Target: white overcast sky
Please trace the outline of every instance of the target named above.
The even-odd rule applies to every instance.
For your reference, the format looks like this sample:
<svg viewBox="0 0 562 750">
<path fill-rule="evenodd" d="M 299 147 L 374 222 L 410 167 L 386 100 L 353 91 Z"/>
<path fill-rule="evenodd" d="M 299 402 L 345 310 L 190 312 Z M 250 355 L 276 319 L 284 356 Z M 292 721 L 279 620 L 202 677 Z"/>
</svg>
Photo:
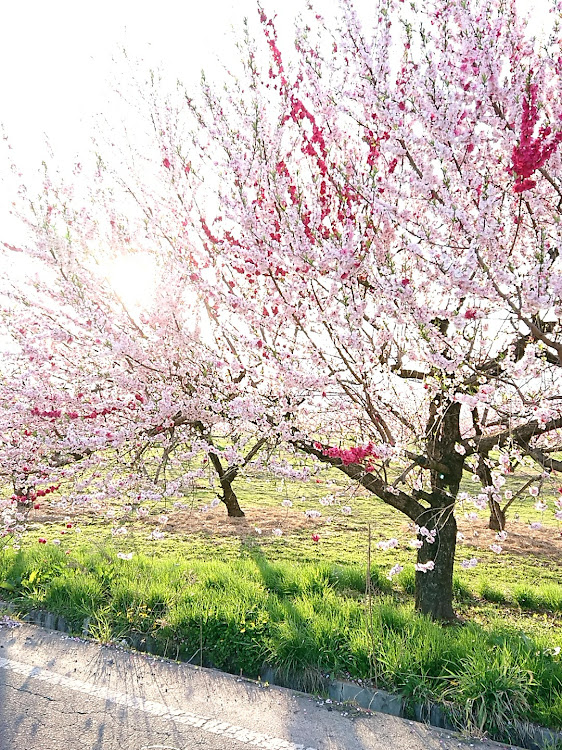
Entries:
<svg viewBox="0 0 562 750">
<path fill-rule="evenodd" d="M 197 82 L 202 68 L 212 70 L 216 57 L 227 63 L 235 50 L 231 27 L 241 28 L 244 16 L 257 19 L 256 0 L 98 0 L 88 3 L 77 0 L 4 0 L 2 11 L 3 38 L 0 47 L 0 118 L 15 146 L 24 150 L 26 162 L 42 149 L 43 133 L 48 133 L 54 147 L 66 151 L 82 145 L 91 128 L 87 118 L 104 107 L 106 95 L 106 82 L 111 64 L 111 56 L 121 45 L 153 64 L 161 62 L 185 82 Z M 292 19 L 304 5 L 304 0 L 284 0 L 279 20 Z M 335 0 L 320 0 L 324 9 L 337 6 Z M 265 0 L 266 9 L 280 4 Z"/>
<path fill-rule="evenodd" d="M 56 153 L 68 160 L 88 146 L 93 116 L 103 110 L 107 97 L 107 84 L 112 55 L 121 46 L 152 64 L 162 63 L 169 72 L 187 82 L 197 83 L 202 67 L 213 73 L 213 62 L 217 57 L 226 65 L 235 53 L 232 27 L 240 29 L 244 16 L 257 19 L 256 0 L 97 0 L 89 3 L 78 0 L 3 0 L 2 5 L 2 39 L 0 43 L 0 120 L 14 147 L 17 162 L 26 169 L 39 165 L 44 154 L 44 134 L 48 135 Z M 305 6 L 306 0 L 262 0 L 267 12 L 277 11 L 280 30 L 288 33 L 293 19 Z M 533 7 L 534 20 L 538 23 L 545 18 L 544 1 L 520 0 L 522 7 Z M 8 195 L 0 189 L 0 230 L 7 228 L 6 212 Z M 316 5 L 326 16 L 337 7 L 337 0 L 316 0 Z M 369 16 L 370 0 L 355 0 L 362 15 Z M 6 239 L 4 232 L 0 231 L 0 239 Z"/>
</svg>

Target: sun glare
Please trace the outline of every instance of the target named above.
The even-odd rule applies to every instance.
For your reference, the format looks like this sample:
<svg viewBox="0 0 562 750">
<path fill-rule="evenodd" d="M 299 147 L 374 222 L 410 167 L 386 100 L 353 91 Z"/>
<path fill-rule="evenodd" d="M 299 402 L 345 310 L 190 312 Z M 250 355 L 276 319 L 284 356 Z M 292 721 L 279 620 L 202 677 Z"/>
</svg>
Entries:
<svg viewBox="0 0 562 750">
<path fill-rule="evenodd" d="M 105 275 L 111 286 L 129 312 L 133 314 L 150 308 L 153 303 L 158 279 L 158 269 L 154 258 L 146 254 L 140 253 L 130 253 L 116 257 L 106 267 Z"/>
</svg>

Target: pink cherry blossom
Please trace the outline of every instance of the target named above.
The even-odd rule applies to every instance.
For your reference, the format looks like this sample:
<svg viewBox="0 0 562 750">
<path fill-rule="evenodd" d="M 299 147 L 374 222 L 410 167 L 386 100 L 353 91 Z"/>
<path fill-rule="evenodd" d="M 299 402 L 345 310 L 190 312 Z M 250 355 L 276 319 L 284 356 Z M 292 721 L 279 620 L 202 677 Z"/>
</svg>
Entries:
<svg viewBox="0 0 562 750">
<path fill-rule="evenodd" d="M 434 570 L 435 566 L 435 562 L 432 560 L 430 560 L 425 563 L 416 563 L 414 567 L 416 571 L 424 573 Z"/>
<path fill-rule="evenodd" d="M 222 501 L 233 514 L 240 512 L 233 483 L 253 471 L 266 473 L 284 490 L 284 482 L 318 478 L 319 466 L 335 469 L 355 489 L 403 514 L 416 530 L 419 610 L 440 620 L 454 617 L 452 585 L 443 586 L 439 602 L 426 595 L 434 576 L 451 581 L 459 503 L 470 502 L 483 514 L 518 499 L 539 498 L 560 446 L 562 403 L 559 392 L 562 299 L 558 175 L 561 170 L 560 41 L 533 46 L 515 3 L 465 3 L 392 5 L 392 21 L 365 31 L 350 1 L 341 0 L 339 20 L 330 27 L 305 10 L 289 57 L 277 36 L 275 21 L 260 9 L 257 38 L 240 41 L 246 62 L 225 87 L 206 80 L 198 92 L 146 90 L 124 79 L 123 101 L 138 91 L 150 134 L 141 147 L 99 132 L 100 155 L 66 182 L 47 158 L 39 197 L 20 185 L 12 197 L 30 238 L 25 248 L 2 244 L 6 268 L 16 253 L 24 253 L 31 275 L 19 283 L 2 283 L 4 333 L 9 339 L 0 387 L 0 456 L 11 495 L 1 504 L 1 534 L 16 542 L 36 502 L 88 508 L 121 529 L 124 505 L 158 517 L 164 503 L 174 511 L 205 480 L 215 500 L 199 507 L 203 513 Z M 135 258 L 142 253 L 156 262 L 154 298 L 133 307 L 115 290 L 105 270 L 117 255 Z M 528 493 L 520 485 L 500 495 L 504 480 L 526 461 L 538 469 Z M 477 492 L 459 495 L 462 480 L 472 474 Z M 9 153 L 3 173 L 20 174 Z"/>
<path fill-rule="evenodd" d="M 390 571 L 388 572 L 387 577 L 391 581 L 393 577 L 403 571 L 403 566 L 397 564 L 392 567 Z"/>
</svg>

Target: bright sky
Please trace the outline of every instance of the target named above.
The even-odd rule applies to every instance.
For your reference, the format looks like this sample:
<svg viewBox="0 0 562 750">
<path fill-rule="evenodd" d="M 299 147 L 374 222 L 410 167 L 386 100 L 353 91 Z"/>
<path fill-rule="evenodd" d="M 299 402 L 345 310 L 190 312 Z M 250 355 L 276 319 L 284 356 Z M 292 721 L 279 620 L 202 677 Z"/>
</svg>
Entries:
<svg viewBox="0 0 562 750">
<path fill-rule="evenodd" d="M 116 70 L 111 58 L 125 47 L 130 57 L 141 57 L 148 65 L 163 67 L 169 75 L 195 87 L 203 67 L 210 81 L 220 73 L 220 65 L 228 65 L 236 51 L 233 29 L 241 30 L 244 16 L 257 23 L 256 0 L 133 0 L 97 0 L 93 4 L 71 0 L 24 0 L 4 3 L 2 11 L 3 39 L 0 48 L 0 121 L 12 147 L 14 160 L 26 175 L 25 182 L 29 185 L 45 157 L 45 135 L 53 147 L 56 163 L 71 166 L 76 155 L 89 149 L 94 117 L 105 110 L 111 73 Z M 137 308 L 139 296 L 146 298 L 154 281 L 154 270 L 147 270 L 136 257 L 132 264 L 118 261 L 106 270 L 119 294 L 129 307 Z M 24 241 L 21 225 L 8 214 L 16 183 L 11 181 L 3 186 L 0 178 L 0 239 L 17 244 Z M 32 268 L 23 256 L 10 253 L 2 269 L 12 278 L 26 277 Z M 304 0 L 285 0 L 280 25 L 288 33 L 293 19 L 304 6 Z M 336 0 L 322 0 L 324 10 L 336 7 Z M 274 6 L 271 0 L 264 0 L 265 9 Z"/>
<path fill-rule="evenodd" d="M 90 4 L 72 0 L 16 0 L 3 3 L 2 14 L 3 39 L 0 48 L 0 122 L 9 138 L 17 164 L 28 174 L 40 168 L 45 153 L 45 133 L 48 137 L 59 163 L 72 164 L 76 154 L 88 149 L 95 116 L 104 110 L 108 97 L 110 72 L 114 69 L 111 57 L 124 47 L 131 57 L 141 57 L 148 65 L 161 66 L 171 75 L 187 84 L 197 85 L 203 67 L 210 79 L 221 74 L 217 57 L 225 65 L 236 54 L 233 28 L 241 30 L 244 17 L 257 22 L 257 0 L 98 0 Z M 0 180 L 0 238 L 16 243 L 21 240 L 18 224 L 7 215 L 13 187 L 3 187 Z M 280 30 L 288 32 L 294 18 L 305 5 L 305 0 L 285 0 L 279 19 Z M 320 0 L 324 13 L 336 8 L 338 0 Z M 278 5 L 271 0 L 262 0 L 266 10 Z"/>
<path fill-rule="evenodd" d="M 226 62 L 234 50 L 231 27 L 241 28 L 243 17 L 257 17 L 256 0 L 158 0 L 97 0 L 93 3 L 84 3 L 73 0 L 26 0 L 3 3 L 2 24 L 4 32 L 0 53 L 1 78 L 0 83 L 0 119 L 15 145 L 24 148 L 26 162 L 42 152 L 42 133 L 47 132 L 56 150 L 62 149 L 66 152 L 85 144 L 89 132 L 88 117 L 102 110 L 106 97 L 106 81 L 111 65 L 111 56 L 121 45 L 154 64 L 160 61 L 185 82 L 197 82 L 202 67 L 212 72 L 217 57 Z M 304 4 L 304 0 L 284 0 L 282 13 L 283 19 L 293 17 Z M 335 6 L 334 0 L 322 0 L 323 7 Z"/>
<path fill-rule="evenodd" d="M 257 19 L 256 0 L 100 0 L 89 4 L 72 0 L 15 0 L 3 3 L 2 14 L 3 39 L 0 48 L 0 119 L 18 152 L 18 162 L 36 166 L 43 153 L 43 134 L 47 132 L 56 151 L 68 157 L 86 146 L 91 128 L 90 117 L 104 109 L 112 54 L 121 46 L 154 64 L 162 61 L 166 68 L 184 81 L 197 83 L 202 66 L 213 75 L 217 57 L 225 64 L 235 52 L 231 28 L 241 29 L 243 16 Z M 306 4 L 306 0 L 286 0 L 281 4 L 272 0 L 262 0 L 266 10 L 278 11 L 278 24 L 282 33 L 289 30 L 293 19 Z M 337 0 L 317 0 L 317 5 L 326 16 L 337 7 Z M 533 3 L 533 20 L 539 22 L 545 18 L 544 0 Z M 362 16 L 369 16 L 372 3 L 367 0 L 355 0 Z M 522 7 L 531 7 L 529 0 L 519 0 Z"/>
<path fill-rule="evenodd" d="M 226 66 L 236 52 L 231 28 L 241 29 L 244 16 L 255 22 L 257 0 L 99 0 L 89 3 L 72 0 L 13 0 L 3 3 L 2 14 L 3 39 L 0 48 L 0 120 L 13 146 L 17 162 L 26 171 L 38 168 L 45 153 L 44 134 L 48 135 L 57 157 L 71 163 L 75 154 L 88 149 L 93 117 L 104 110 L 108 91 L 108 79 L 112 66 L 111 57 L 120 47 L 154 65 L 162 64 L 169 73 L 187 83 L 197 84 L 202 67 L 211 79 L 218 74 L 217 58 Z M 277 10 L 280 35 L 289 34 L 293 19 L 306 5 L 306 0 L 285 0 L 281 5 L 273 0 L 262 0 L 266 11 Z M 0 239 L 18 242 L 16 226 L 7 216 L 10 197 L 0 183 Z M 316 0 L 324 16 L 337 8 L 337 0 Z M 370 0 L 355 0 L 363 17 L 369 18 Z M 534 3 L 534 21 L 539 23 L 547 17 L 539 9 L 545 0 Z M 528 6 L 529 0 L 520 0 L 522 6 Z"/>
<path fill-rule="evenodd" d="M 149 66 L 162 67 L 173 80 L 178 78 L 188 85 L 197 86 L 203 68 L 209 81 L 221 74 L 221 68 L 236 56 L 234 29 L 241 32 L 244 16 L 257 25 L 257 0 L 115 0 L 97 0 L 93 4 L 72 0 L 16 0 L 3 4 L 2 21 L 4 33 L 0 51 L 0 122 L 13 148 L 12 155 L 24 172 L 26 185 L 31 183 L 45 157 L 45 138 L 46 134 L 55 154 L 55 162 L 68 167 L 74 163 L 76 155 L 89 149 L 95 116 L 104 112 L 110 90 L 109 79 L 116 68 L 111 58 L 125 47 L 130 57 L 140 57 Z M 16 183 L 2 185 L 0 173 L 0 239 L 17 244 L 24 241 L 21 225 L 8 214 Z M 306 5 L 306 0 L 285 0 L 278 21 L 280 35 L 289 34 L 295 17 Z M 126 296 L 124 286 L 130 284 L 132 272 L 137 286 L 144 286 L 138 265 L 131 271 L 118 264 L 108 272 L 115 278 L 121 294 Z M 10 255 L 7 271 L 12 277 L 27 273 L 25 257 Z M 324 14 L 337 7 L 337 0 L 319 0 Z M 267 12 L 275 12 L 275 0 L 261 0 Z"/>
</svg>

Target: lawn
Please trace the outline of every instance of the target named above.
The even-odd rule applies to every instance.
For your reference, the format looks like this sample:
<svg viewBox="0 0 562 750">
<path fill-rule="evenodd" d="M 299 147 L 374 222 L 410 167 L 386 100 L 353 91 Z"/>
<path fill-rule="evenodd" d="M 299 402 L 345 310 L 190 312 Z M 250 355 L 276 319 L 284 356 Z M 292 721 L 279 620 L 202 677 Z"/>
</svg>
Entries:
<svg viewBox="0 0 562 750">
<path fill-rule="evenodd" d="M 459 526 L 464 537 L 457 549 L 456 608 L 466 624 L 444 628 L 416 615 L 413 610 L 414 551 L 407 544 L 414 535 L 403 518 L 376 499 L 352 492 L 335 470 L 327 470 L 305 483 L 271 479 L 259 472 L 239 479 L 236 488 L 247 517 L 229 521 L 222 505 L 202 511 L 214 497 L 206 488 L 196 489 L 177 511 L 171 503 L 152 504 L 147 517 L 139 517 L 135 508 L 123 515 L 118 505 L 78 517 L 66 507 L 43 507 L 35 511 L 19 549 L 5 548 L 0 555 L 0 586 L 22 613 L 38 607 L 65 616 L 79 634 L 87 616 L 90 635 L 104 641 L 121 641 L 174 658 L 185 659 L 258 678 L 267 664 L 308 690 L 320 689 L 325 675 L 349 677 L 402 693 L 411 701 L 438 701 L 459 721 L 507 740 L 512 717 L 562 727 L 562 588 L 559 577 L 562 539 L 551 509 L 541 513 L 533 509 L 534 498 L 522 496 L 508 517 L 508 536 L 499 555 L 490 550 L 496 534 L 486 529 L 486 513 L 479 512 L 477 521 L 464 518 L 475 509 L 460 507 Z M 396 537 L 399 547 L 385 552 L 377 543 Z M 390 581 L 386 573 L 398 562 L 405 569 Z M 476 567 L 464 570 L 460 562 L 477 558 Z M 528 523 L 540 517 L 542 528 L 531 529 Z M 367 583 L 368 549 L 371 561 L 370 587 Z M 310 510 L 322 513 L 317 517 L 306 516 Z"/>
</svg>

